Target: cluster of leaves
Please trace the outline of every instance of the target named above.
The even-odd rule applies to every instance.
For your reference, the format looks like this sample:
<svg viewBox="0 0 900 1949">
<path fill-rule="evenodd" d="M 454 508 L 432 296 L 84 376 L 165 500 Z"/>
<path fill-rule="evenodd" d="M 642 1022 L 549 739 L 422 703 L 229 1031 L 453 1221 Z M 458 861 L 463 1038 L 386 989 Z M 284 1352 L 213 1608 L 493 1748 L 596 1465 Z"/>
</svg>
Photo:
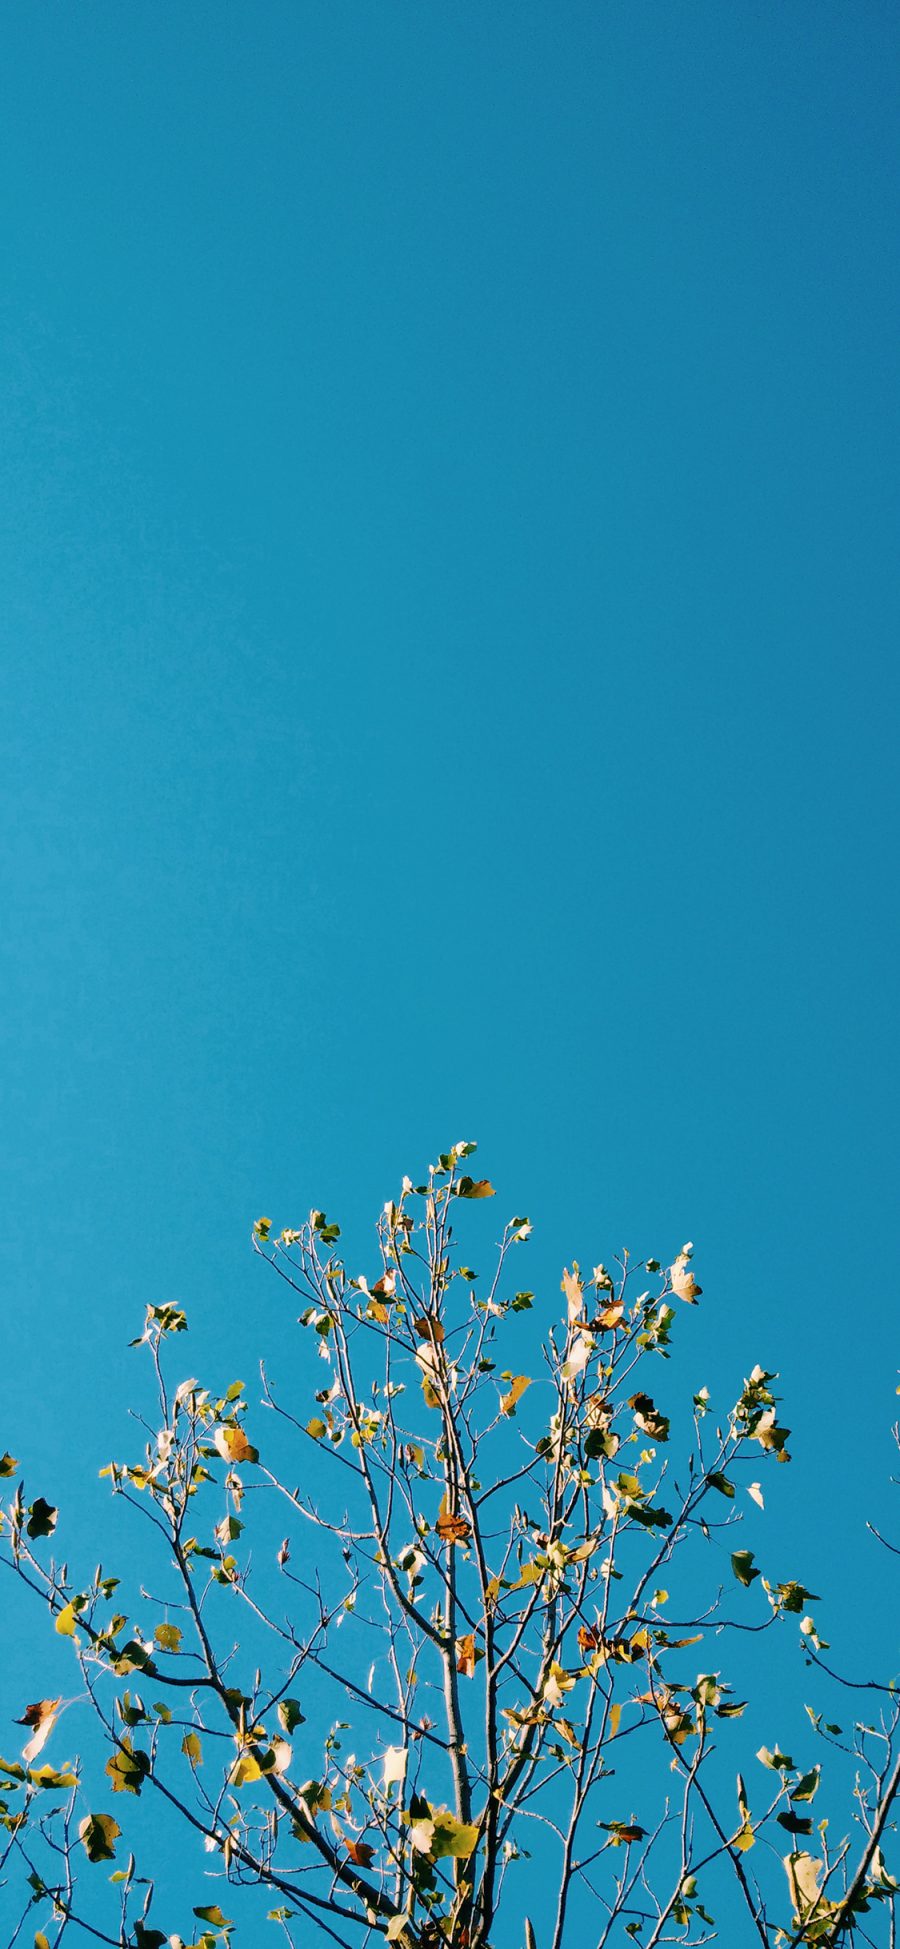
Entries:
<svg viewBox="0 0 900 1949">
<path fill-rule="evenodd" d="M 718 1932 L 708 1904 L 731 1876 L 751 1941 L 837 1944 L 876 1904 L 892 1915 L 896 1889 L 880 1850 L 898 1780 L 892 1714 L 857 1749 L 869 1772 L 857 1806 L 865 1837 L 857 1864 L 813 1820 L 821 1772 L 763 1748 L 757 1757 L 773 1786 L 754 1813 L 741 1773 L 735 1798 L 714 1755 L 745 1707 L 720 1671 L 697 1671 L 706 1645 L 749 1620 L 730 1616 L 731 1601 L 765 1605 L 757 1631 L 793 1617 L 813 1662 L 827 1649 L 806 1606 L 817 1601 L 797 1578 L 769 1579 L 728 1533 L 763 1496 L 755 1469 L 790 1459 L 771 1372 L 756 1365 L 727 1415 L 715 1416 L 705 1387 L 694 1393 L 682 1422 L 656 1398 L 680 1308 L 701 1300 L 689 1244 L 671 1260 L 564 1269 L 560 1304 L 540 1303 L 547 1329 L 530 1333 L 536 1297 L 512 1276 L 531 1224 L 518 1216 L 503 1227 L 486 1282 L 458 1255 L 458 1218 L 494 1197 L 491 1181 L 469 1174 L 473 1144 L 458 1144 L 385 1206 L 377 1225 L 375 1263 L 364 1275 L 345 1264 L 339 1227 L 318 1209 L 296 1230 L 257 1220 L 253 1245 L 297 1296 L 310 1347 L 303 1400 L 285 1400 L 263 1370 L 260 1410 L 271 1417 L 265 1438 L 241 1381 L 212 1393 L 192 1377 L 169 1389 L 166 1355 L 188 1326 L 180 1308 L 150 1307 L 140 1341 L 154 1364 L 159 1414 L 140 1459 L 107 1466 L 112 1491 L 150 1524 L 166 1596 L 134 1607 L 102 1567 L 80 1585 L 50 1556 L 58 1512 L 18 1484 L 2 1525 L 9 1565 L 47 1600 L 58 1634 L 70 1641 L 106 1749 L 104 1785 L 118 1810 L 158 1794 L 219 1867 L 223 1900 L 194 1906 L 200 1949 L 231 1942 L 233 1894 L 248 1885 L 268 1892 L 270 1918 L 291 1941 L 295 1925 L 346 1944 L 373 1934 L 407 1949 L 488 1949 L 509 1934 L 517 1865 L 539 1849 L 547 1949 L 582 1938 L 589 1917 L 595 1943 L 706 1942 Z M 22 1759 L 0 1763 L 3 1862 L 25 1865 L 30 1902 L 49 1905 L 54 1945 L 86 1916 L 79 1870 L 111 1865 L 119 1907 L 114 1934 L 90 1919 L 99 1939 L 143 1949 L 182 1944 L 150 1922 L 153 1882 L 137 1870 L 141 1824 L 88 1798 L 79 1761 L 36 1764 L 66 1710 L 60 1697 L 27 1705 Z M 308 1534 L 298 1571 L 290 1534 L 257 1570 L 248 1545 L 279 1507 Z M 352 1752 L 343 1717 L 319 1726 L 324 1698 L 353 1714 Z M 498 1352 L 529 1339 L 529 1373 Z M 770 1886 L 768 1837 L 777 1839 L 781 1889 Z M 839 1745 L 841 1729 L 812 1715 L 816 1734 Z"/>
</svg>

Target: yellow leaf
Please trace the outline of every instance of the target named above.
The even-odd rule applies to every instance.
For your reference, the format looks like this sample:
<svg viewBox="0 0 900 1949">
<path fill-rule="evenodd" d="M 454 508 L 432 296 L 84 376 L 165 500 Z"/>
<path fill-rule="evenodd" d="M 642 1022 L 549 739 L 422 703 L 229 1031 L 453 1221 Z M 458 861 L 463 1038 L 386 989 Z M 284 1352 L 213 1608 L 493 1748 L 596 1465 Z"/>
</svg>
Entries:
<svg viewBox="0 0 900 1949">
<path fill-rule="evenodd" d="M 258 1462 L 258 1451 L 249 1441 L 241 1427 L 222 1426 L 216 1429 L 214 1438 L 216 1449 L 227 1463 Z"/>
<path fill-rule="evenodd" d="M 56 1632 L 61 1635 L 74 1636 L 76 1619 L 78 1614 L 73 1603 L 69 1603 L 62 1608 L 56 1617 L 55 1628 Z"/>
<path fill-rule="evenodd" d="M 520 1375 L 513 1378 L 508 1393 L 501 1397 L 500 1407 L 504 1415 L 510 1415 L 514 1413 L 518 1402 L 531 1383 L 530 1377 Z"/>
<path fill-rule="evenodd" d="M 187 1756 L 192 1767 L 196 1768 L 203 1764 L 202 1747 L 200 1739 L 196 1732 L 188 1731 L 183 1739 L 181 1749 L 182 1753 Z"/>
<path fill-rule="evenodd" d="M 474 1851 L 478 1840 L 478 1830 L 476 1826 L 458 1821 L 454 1815 L 445 1809 L 433 1810 L 434 1834 L 431 1851 L 436 1859 L 448 1856 L 461 1859 L 468 1859 Z"/>
<path fill-rule="evenodd" d="M 550 1671 L 543 1688 L 543 1700 L 551 1709 L 561 1703 L 564 1693 L 572 1689 L 575 1683 L 575 1677 L 569 1674 L 555 1660 L 551 1663 Z"/>
<path fill-rule="evenodd" d="M 156 1642 L 165 1650 L 175 1652 L 179 1649 L 182 1638 L 182 1632 L 180 1628 L 168 1623 L 162 1623 L 155 1628 L 154 1635 Z"/>
<path fill-rule="evenodd" d="M 257 1781 L 263 1777 L 263 1770 L 256 1758 L 248 1751 L 240 1755 L 235 1762 L 230 1778 L 230 1784 L 235 1787 L 240 1787 Z"/>
</svg>

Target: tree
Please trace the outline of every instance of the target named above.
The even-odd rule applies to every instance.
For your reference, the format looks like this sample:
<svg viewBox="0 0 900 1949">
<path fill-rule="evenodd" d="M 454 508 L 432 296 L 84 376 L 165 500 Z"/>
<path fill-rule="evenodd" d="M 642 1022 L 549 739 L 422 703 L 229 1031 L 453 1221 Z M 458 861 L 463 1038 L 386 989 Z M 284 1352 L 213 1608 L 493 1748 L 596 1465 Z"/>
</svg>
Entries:
<svg viewBox="0 0 900 1949">
<path fill-rule="evenodd" d="M 474 1145 L 459 1144 L 383 1209 L 368 1275 L 352 1274 L 341 1254 L 340 1229 L 318 1210 L 296 1231 L 256 1222 L 253 1245 L 300 1302 L 307 1355 L 288 1395 L 264 1371 L 258 1409 L 239 1380 L 216 1394 L 191 1377 L 172 1388 L 168 1370 L 188 1321 L 176 1306 L 150 1306 L 140 1342 L 152 1362 L 157 1408 L 141 1458 L 104 1471 L 147 1538 L 130 1577 L 73 1578 L 52 1554 L 57 1508 L 18 1485 L 2 1525 L 6 1563 L 43 1599 L 74 1654 L 103 1748 L 71 1763 L 43 1757 L 64 1710 L 58 1697 L 27 1704 L 22 1758 L 0 1763 L 5 1899 L 21 1866 L 38 1949 L 81 1930 L 92 1940 L 147 1949 L 184 1941 L 156 1926 L 149 1803 L 181 1827 L 198 1872 L 217 1874 L 213 1900 L 194 1903 L 189 1933 L 206 1949 L 232 1940 L 231 1910 L 254 1892 L 289 1942 L 395 1942 L 402 1949 L 541 1949 L 712 1941 L 834 1945 L 882 1926 L 892 1944 L 896 1883 L 881 1854 L 900 1777 L 900 1718 L 891 1686 L 868 1685 L 882 1716 L 849 1736 L 813 1710 L 810 1736 L 830 1747 L 843 1791 L 847 1766 L 858 1768 L 850 1840 L 816 1822 L 822 1767 L 764 1747 L 733 1785 L 745 1706 L 717 1666 L 721 1643 L 795 1622 L 807 1662 L 829 1674 L 804 1584 L 766 1577 L 730 1533 L 745 1503 L 764 1504 L 756 1472 L 789 1459 L 771 1372 L 754 1366 L 729 1414 L 717 1418 L 705 1388 L 692 1395 L 675 1444 L 654 1375 L 668 1356 L 680 1309 L 701 1299 L 687 1244 L 665 1269 L 654 1259 L 563 1270 L 560 1302 L 540 1301 L 515 1278 L 531 1226 L 516 1216 L 503 1227 L 488 1281 L 460 1259 L 457 1234 L 495 1192 L 468 1170 Z"/>
</svg>

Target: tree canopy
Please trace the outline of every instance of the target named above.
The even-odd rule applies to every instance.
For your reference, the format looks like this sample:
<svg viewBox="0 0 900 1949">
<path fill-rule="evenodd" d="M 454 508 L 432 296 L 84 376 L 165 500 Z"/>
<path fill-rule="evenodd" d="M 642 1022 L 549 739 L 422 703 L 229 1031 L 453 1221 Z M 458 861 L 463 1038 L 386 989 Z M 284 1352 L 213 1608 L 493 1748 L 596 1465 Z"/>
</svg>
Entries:
<svg viewBox="0 0 900 1949">
<path fill-rule="evenodd" d="M 807 1705 L 810 1752 L 800 1758 L 744 1737 L 765 1668 L 746 1652 L 768 1633 L 794 1632 L 800 1670 L 832 1696 L 836 1684 L 811 1593 L 787 1565 L 779 1578 L 745 1541 L 744 1517 L 763 1522 L 765 1475 L 791 1459 L 774 1373 L 754 1364 L 726 1412 L 701 1387 L 678 1403 L 662 1396 L 680 1311 L 702 1300 L 690 1242 L 657 1258 L 564 1265 L 558 1293 L 527 1289 L 527 1217 L 485 1229 L 495 1192 L 462 1142 L 382 1207 L 365 1271 L 345 1258 L 339 1226 L 317 1209 L 296 1229 L 257 1219 L 252 1245 L 284 1284 L 304 1337 L 257 1386 L 176 1378 L 188 1318 L 174 1303 L 149 1306 L 138 1346 L 152 1367 L 152 1413 L 141 1412 L 141 1452 L 103 1470 L 133 1524 L 134 1545 L 116 1569 L 73 1570 L 54 1553 L 64 1524 L 53 1501 L 26 1488 L 15 1457 L 0 1460 L 11 1489 L 0 1538 L 7 1567 L 43 1601 L 72 1652 L 93 1728 L 73 1759 L 64 1698 L 22 1700 L 22 1751 L 0 1762 L 1 1899 L 20 1938 L 54 1949 L 69 1935 L 132 1949 L 239 1944 L 249 1915 L 255 1943 L 265 1924 L 288 1942 L 393 1943 L 408 1949 L 572 1949 L 720 1940 L 777 1946 L 894 1940 L 896 1883 L 884 1857 L 900 1775 L 900 1723 L 892 1685 L 849 1674 L 850 1723 Z M 155 1893 L 156 1805 L 199 1882 L 189 1917 L 162 1915 Z M 465 1262 L 470 1226 L 481 1254 L 492 1230 L 496 1243 L 486 1275 Z"/>
</svg>

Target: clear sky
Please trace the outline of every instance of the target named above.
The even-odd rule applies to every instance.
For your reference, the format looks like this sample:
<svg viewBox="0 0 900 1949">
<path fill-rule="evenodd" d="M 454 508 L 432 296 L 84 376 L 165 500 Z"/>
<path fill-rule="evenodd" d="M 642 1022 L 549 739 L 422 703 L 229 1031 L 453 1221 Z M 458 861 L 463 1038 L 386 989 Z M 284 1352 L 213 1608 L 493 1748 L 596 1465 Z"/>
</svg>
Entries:
<svg viewBox="0 0 900 1949">
<path fill-rule="evenodd" d="M 530 1212 L 548 1291 L 573 1252 L 588 1263 L 624 1244 L 666 1258 L 691 1236 L 705 1292 L 696 1359 L 730 1380 L 758 1359 L 783 1370 L 797 1457 L 777 1519 L 803 1529 L 815 1577 L 855 1496 L 833 1428 L 851 1405 L 880 1478 L 895 1404 L 898 519 L 900 34 L 888 0 L 464 5 L 385 0 L 139 5 L 8 6 L 2 20 L 0 402 L 3 853 L 4 1384 L 1 1439 L 61 1502 L 67 1457 L 73 1548 L 98 1509 L 95 1468 L 122 1444 L 129 1340 L 150 1300 L 187 1304 L 201 1362 L 294 1345 L 246 1240 L 260 1209 L 289 1224 L 316 1203 L 360 1226 L 407 1171 L 470 1134 L 507 1210 Z"/>
</svg>

